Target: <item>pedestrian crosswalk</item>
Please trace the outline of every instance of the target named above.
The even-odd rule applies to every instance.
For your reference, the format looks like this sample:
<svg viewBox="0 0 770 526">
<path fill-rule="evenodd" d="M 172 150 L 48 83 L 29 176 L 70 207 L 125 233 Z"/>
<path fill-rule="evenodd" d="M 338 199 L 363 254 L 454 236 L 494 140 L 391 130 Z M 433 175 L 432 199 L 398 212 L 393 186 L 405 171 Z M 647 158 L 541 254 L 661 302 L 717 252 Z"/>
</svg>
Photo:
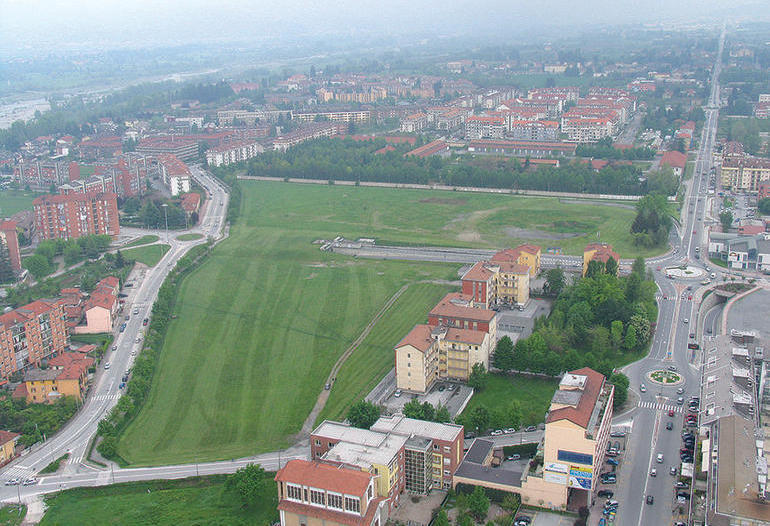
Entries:
<svg viewBox="0 0 770 526">
<path fill-rule="evenodd" d="M 672 410 L 677 413 L 682 413 L 683 410 L 682 406 L 665 404 L 654 402 L 646 401 L 642 401 L 638 403 L 638 407 L 643 408 L 657 410 L 667 411 Z"/>
<path fill-rule="evenodd" d="M 83 459 L 83 455 L 78 455 L 71 455 L 67 460 L 67 465 L 76 465 L 81 463 Z"/>
<path fill-rule="evenodd" d="M 103 394 L 96 395 L 92 398 L 97 401 L 106 400 L 116 400 L 120 398 L 122 394 L 118 393 L 115 393 L 111 394 Z"/>
<path fill-rule="evenodd" d="M 32 470 L 26 466 L 20 465 L 16 465 L 3 472 L 2 476 L 7 480 L 18 478 L 23 480 L 32 476 Z"/>
</svg>

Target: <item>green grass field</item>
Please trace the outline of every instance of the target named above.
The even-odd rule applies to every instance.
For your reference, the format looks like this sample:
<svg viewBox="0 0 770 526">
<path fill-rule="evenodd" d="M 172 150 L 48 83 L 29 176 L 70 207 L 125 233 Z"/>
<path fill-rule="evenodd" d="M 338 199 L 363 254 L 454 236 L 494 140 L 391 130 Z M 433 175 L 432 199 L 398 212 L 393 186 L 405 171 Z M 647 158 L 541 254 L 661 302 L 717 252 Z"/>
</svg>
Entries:
<svg viewBox="0 0 770 526">
<path fill-rule="evenodd" d="M 257 182 L 244 182 L 241 216 L 227 240 L 217 247 L 210 258 L 182 282 L 179 299 L 146 404 L 120 438 L 119 453 L 130 464 L 141 465 L 199 461 L 238 457 L 288 446 L 314 405 L 332 365 L 378 311 L 402 285 L 429 279 L 457 279 L 457 265 L 357 259 L 320 251 L 314 240 L 342 235 L 352 239 L 363 236 L 400 243 L 469 246 L 512 246 L 521 240 L 505 230 L 510 227 L 576 231 L 601 227 L 603 237 L 624 251 L 620 233 L 627 230 L 634 211 L 610 206 L 561 203 L 557 200 L 441 192 Z M 424 322 L 431 306 L 447 289 L 441 286 L 413 285 L 376 326 L 365 342 L 341 370 L 330 400 L 321 417 L 341 417 L 349 404 L 363 396 L 392 365 L 392 346 L 416 323 Z M 568 240 L 579 254 L 585 240 Z M 619 241 L 607 239 L 613 231 Z"/>
<path fill-rule="evenodd" d="M 15 526 L 20 525 L 26 515 L 27 509 L 23 504 L 20 509 L 17 505 L 8 505 L 0 508 L 0 526 Z"/>
<path fill-rule="evenodd" d="M 522 413 L 522 426 L 536 425 L 541 423 L 548 408 L 553 395 L 558 386 L 558 381 L 554 379 L 547 379 L 516 375 L 510 376 L 490 374 L 487 386 L 481 392 L 475 393 L 466 407 L 462 414 L 469 414 L 476 406 L 486 406 L 489 410 L 495 407 L 502 401 L 516 400 L 520 402 Z"/>
<path fill-rule="evenodd" d="M 8 189 L 0 191 L 0 217 L 9 217 L 23 210 L 32 210 L 32 201 L 40 194 L 19 190 Z"/>
<path fill-rule="evenodd" d="M 103 525 L 144 525 L 173 524 L 177 526 L 192 525 L 269 525 L 278 519 L 275 484 L 267 483 L 259 503 L 251 509 L 242 509 L 240 500 L 224 487 L 225 476 L 214 476 L 170 481 L 155 481 L 119 484 L 92 488 L 80 488 L 68 490 L 46 497 L 47 510 L 41 522 L 41 526 L 60 526 L 76 524 Z"/>
<path fill-rule="evenodd" d="M 151 243 L 155 243 L 159 240 L 159 236 L 155 235 L 145 235 L 128 243 L 124 245 L 126 248 L 130 247 L 134 247 Z"/>
<path fill-rule="evenodd" d="M 199 233 L 185 233 L 187 234 L 182 234 L 176 237 L 177 240 L 182 241 L 190 241 L 200 239 L 204 236 L 203 235 Z"/>
<path fill-rule="evenodd" d="M 156 265 L 170 248 L 170 246 L 165 244 L 155 244 L 157 245 L 146 246 L 122 250 L 121 252 L 125 258 L 135 260 L 151 267 Z"/>
<path fill-rule="evenodd" d="M 427 313 L 452 287 L 424 283 L 410 286 L 378 322 L 356 351 L 352 354 L 341 368 L 326 405 L 316 422 L 326 419 L 344 419 L 350 402 L 363 399 L 394 365 L 394 353 L 393 348 L 415 324 L 427 321 Z"/>
</svg>

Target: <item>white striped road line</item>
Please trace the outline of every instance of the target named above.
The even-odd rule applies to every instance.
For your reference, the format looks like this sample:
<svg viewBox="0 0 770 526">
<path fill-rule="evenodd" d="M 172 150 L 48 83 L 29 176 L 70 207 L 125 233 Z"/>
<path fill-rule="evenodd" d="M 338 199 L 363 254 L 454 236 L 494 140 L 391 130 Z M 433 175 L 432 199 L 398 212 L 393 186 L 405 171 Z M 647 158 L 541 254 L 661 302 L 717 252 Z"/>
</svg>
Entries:
<svg viewBox="0 0 770 526">
<path fill-rule="evenodd" d="M 29 468 L 22 466 L 15 466 L 4 473 L 4 475 L 7 479 L 7 480 L 15 478 L 27 478 L 27 476 L 31 474 L 31 470 Z"/>
<path fill-rule="evenodd" d="M 682 406 L 663 404 L 657 403 L 655 402 L 643 401 L 638 403 L 638 407 L 656 410 L 660 410 L 667 411 L 672 410 L 677 413 L 683 412 Z"/>
<path fill-rule="evenodd" d="M 120 398 L 121 394 L 119 393 L 115 393 L 111 394 L 105 394 L 96 395 L 92 398 L 97 401 L 108 400 L 116 400 Z"/>
</svg>

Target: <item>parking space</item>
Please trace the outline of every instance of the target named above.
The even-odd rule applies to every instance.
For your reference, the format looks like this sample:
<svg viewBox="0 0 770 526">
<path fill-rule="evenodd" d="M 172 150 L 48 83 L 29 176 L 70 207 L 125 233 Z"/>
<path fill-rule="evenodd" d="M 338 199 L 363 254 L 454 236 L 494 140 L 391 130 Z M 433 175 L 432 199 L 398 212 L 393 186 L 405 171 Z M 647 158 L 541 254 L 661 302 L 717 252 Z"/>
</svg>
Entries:
<svg viewBox="0 0 770 526">
<path fill-rule="evenodd" d="M 437 382 L 428 393 L 421 395 L 417 395 L 405 392 L 395 391 L 381 401 L 381 403 L 389 412 L 393 413 L 401 411 L 404 405 L 415 398 L 421 403 L 427 402 L 431 403 L 435 408 L 441 405 L 447 407 L 451 417 L 455 417 L 466 405 L 472 394 L 472 389 L 466 385 L 452 382 Z"/>
<path fill-rule="evenodd" d="M 521 511 L 517 514 L 517 518 L 521 516 L 527 516 L 532 519 L 531 526 L 571 526 L 575 520 L 575 516 L 563 515 L 542 510 L 527 509 Z"/>
</svg>

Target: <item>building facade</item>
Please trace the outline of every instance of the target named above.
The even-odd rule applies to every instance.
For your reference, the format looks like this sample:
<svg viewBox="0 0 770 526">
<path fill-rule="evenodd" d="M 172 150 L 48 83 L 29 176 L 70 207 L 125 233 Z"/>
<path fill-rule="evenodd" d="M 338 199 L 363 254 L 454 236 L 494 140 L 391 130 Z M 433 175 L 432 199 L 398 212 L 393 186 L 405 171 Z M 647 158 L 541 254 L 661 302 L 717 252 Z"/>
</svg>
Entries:
<svg viewBox="0 0 770 526">
<path fill-rule="evenodd" d="M 0 378 L 7 378 L 16 371 L 25 369 L 31 366 L 38 366 L 43 359 L 61 352 L 69 345 L 63 302 L 41 299 L 1 315 L 0 316 Z"/>
<path fill-rule="evenodd" d="M 98 234 L 106 234 L 114 238 L 119 235 L 120 229 L 117 205 L 117 195 L 113 193 L 74 193 L 67 195 L 49 195 L 36 198 L 33 202 L 35 216 L 36 230 L 42 239 L 74 239 L 85 235 Z"/>
<path fill-rule="evenodd" d="M 161 178 L 164 184 L 169 190 L 172 196 L 177 196 L 190 191 L 191 173 L 187 165 L 176 156 L 172 154 L 162 154 L 158 156 L 158 166 Z"/>
</svg>

